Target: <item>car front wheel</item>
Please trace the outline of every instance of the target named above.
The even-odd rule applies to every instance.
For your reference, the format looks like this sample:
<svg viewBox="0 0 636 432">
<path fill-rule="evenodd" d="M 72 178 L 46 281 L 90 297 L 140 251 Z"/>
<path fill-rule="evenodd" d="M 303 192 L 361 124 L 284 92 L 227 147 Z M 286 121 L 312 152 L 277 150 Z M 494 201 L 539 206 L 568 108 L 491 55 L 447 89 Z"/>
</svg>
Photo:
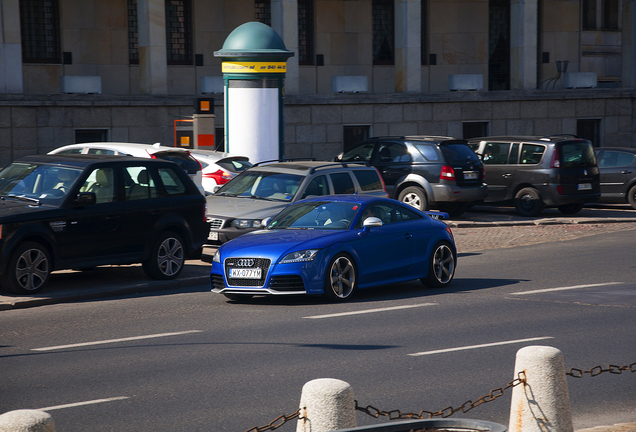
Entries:
<svg viewBox="0 0 636 432">
<path fill-rule="evenodd" d="M 628 202 L 632 207 L 632 208 L 636 209 L 636 185 L 630 188 L 627 195 L 628 201 Z"/>
<path fill-rule="evenodd" d="M 44 287 L 48 279 L 52 269 L 52 264 L 48 250 L 40 244 L 35 242 L 24 242 L 13 252 L 9 260 L 7 270 L 0 283 L 5 288 L 15 293 L 22 294 L 34 294 L 40 292 Z"/>
<path fill-rule="evenodd" d="M 520 190 L 515 197 L 515 205 L 518 213 L 523 216 L 530 217 L 539 215 L 543 210 L 544 204 L 539 193 L 535 188 L 528 187 Z"/>
<path fill-rule="evenodd" d="M 177 234 L 170 232 L 165 232 L 160 235 L 152 249 L 151 255 L 149 260 L 143 263 L 143 268 L 147 275 L 154 279 L 167 280 L 176 278 L 183 269 L 185 260 L 185 255 L 182 238 Z"/>
<path fill-rule="evenodd" d="M 417 187 L 413 186 L 409 186 L 402 190 L 398 196 L 398 200 L 415 208 L 421 211 L 428 211 L 428 203 L 425 194 L 423 190 Z"/>
<path fill-rule="evenodd" d="M 435 246 L 429 260 L 429 269 L 427 278 L 422 278 L 421 281 L 425 286 L 439 288 L 448 286 L 451 282 L 454 276 L 456 265 L 456 257 L 452 247 L 448 242 L 442 241 Z"/>
<path fill-rule="evenodd" d="M 355 264 L 351 258 L 344 254 L 339 254 L 334 257 L 327 268 L 327 273 L 325 279 L 324 296 L 331 301 L 344 301 L 350 298 L 353 294 L 357 285 L 357 270 Z"/>
</svg>

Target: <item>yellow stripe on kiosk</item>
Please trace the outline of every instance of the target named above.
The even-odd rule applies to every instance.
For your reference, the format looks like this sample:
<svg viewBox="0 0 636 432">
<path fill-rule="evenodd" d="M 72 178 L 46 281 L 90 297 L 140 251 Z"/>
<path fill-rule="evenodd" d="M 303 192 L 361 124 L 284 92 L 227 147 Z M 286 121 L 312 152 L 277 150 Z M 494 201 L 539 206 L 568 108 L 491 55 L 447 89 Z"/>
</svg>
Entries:
<svg viewBox="0 0 636 432">
<path fill-rule="evenodd" d="M 222 62 L 222 72 L 225 73 L 286 73 L 286 62 Z"/>
</svg>

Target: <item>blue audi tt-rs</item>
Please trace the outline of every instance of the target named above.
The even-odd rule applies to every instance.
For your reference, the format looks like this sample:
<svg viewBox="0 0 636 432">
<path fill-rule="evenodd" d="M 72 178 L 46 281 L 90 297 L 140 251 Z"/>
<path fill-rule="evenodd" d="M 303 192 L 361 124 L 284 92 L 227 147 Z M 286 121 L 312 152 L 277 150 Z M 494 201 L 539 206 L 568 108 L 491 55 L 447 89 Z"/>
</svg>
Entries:
<svg viewBox="0 0 636 432">
<path fill-rule="evenodd" d="M 449 227 L 437 218 L 448 216 L 443 213 L 421 211 L 392 199 L 360 195 L 339 195 L 310 198 L 291 205 L 266 223 L 266 229 L 245 234 L 221 246 L 214 255 L 210 277 L 213 292 L 220 293 L 233 300 L 244 300 L 256 295 L 295 295 L 300 294 L 323 295 L 334 302 L 348 300 L 358 289 L 418 279 L 429 287 L 444 287 L 451 283 L 455 272 L 457 256 L 453 235 Z"/>
</svg>

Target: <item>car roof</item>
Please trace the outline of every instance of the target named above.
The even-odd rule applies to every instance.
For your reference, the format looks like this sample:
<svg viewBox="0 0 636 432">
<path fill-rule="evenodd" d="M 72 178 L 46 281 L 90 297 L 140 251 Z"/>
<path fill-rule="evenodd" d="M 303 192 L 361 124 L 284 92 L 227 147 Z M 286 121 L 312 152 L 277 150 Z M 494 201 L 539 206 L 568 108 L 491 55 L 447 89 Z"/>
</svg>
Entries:
<svg viewBox="0 0 636 432">
<path fill-rule="evenodd" d="M 636 154 L 636 148 L 628 147 L 596 147 L 595 150 L 597 151 L 606 150 L 619 151 L 623 151 Z"/>
<path fill-rule="evenodd" d="M 152 144 L 115 142 L 91 142 L 85 143 L 71 144 L 54 149 L 52 152 L 57 152 L 68 149 L 89 147 L 93 148 L 110 149 L 118 151 L 125 151 L 135 156 L 147 156 L 147 154 L 153 154 L 162 151 L 169 151 L 186 152 L 189 150 L 176 147 L 162 146 L 158 143 Z"/>
<path fill-rule="evenodd" d="M 417 141 L 438 142 L 452 140 L 458 140 L 453 137 L 444 136 L 426 135 L 412 135 L 410 136 L 387 136 L 373 137 L 364 141 L 379 140 L 391 140 L 402 141 L 400 140 L 409 141 Z"/>
<path fill-rule="evenodd" d="M 218 161 L 224 159 L 236 159 L 238 158 L 246 161 L 250 159 L 246 156 L 238 155 L 224 152 L 209 150 L 192 149 L 188 151 L 190 151 L 191 155 L 197 158 L 201 157 L 211 161 Z"/>
<path fill-rule="evenodd" d="M 585 140 L 577 135 L 571 134 L 555 134 L 551 135 L 540 136 L 536 135 L 530 136 L 497 136 L 477 137 L 468 139 L 469 142 L 480 141 L 512 141 L 531 142 L 536 141 L 544 143 L 555 142 L 567 141 L 574 140 Z"/>
<path fill-rule="evenodd" d="M 349 168 L 372 168 L 365 162 L 339 162 L 317 161 L 293 161 L 273 162 L 269 161 L 267 162 L 262 162 L 251 167 L 246 171 L 251 171 L 260 170 L 294 174 L 303 174 L 301 175 L 311 174 L 319 170 L 323 170 Z"/>
<path fill-rule="evenodd" d="M 132 162 L 137 164 L 141 163 L 146 164 L 173 164 L 173 162 L 157 159 L 148 158 L 144 159 L 134 157 L 118 155 L 92 155 L 74 154 L 68 155 L 50 154 L 44 155 L 34 155 L 24 156 L 13 161 L 14 162 L 27 162 L 43 164 L 51 164 L 78 167 L 82 168 L 90 164 L 104 162 L 115 162 L 119 163 Z"/>
</svg>

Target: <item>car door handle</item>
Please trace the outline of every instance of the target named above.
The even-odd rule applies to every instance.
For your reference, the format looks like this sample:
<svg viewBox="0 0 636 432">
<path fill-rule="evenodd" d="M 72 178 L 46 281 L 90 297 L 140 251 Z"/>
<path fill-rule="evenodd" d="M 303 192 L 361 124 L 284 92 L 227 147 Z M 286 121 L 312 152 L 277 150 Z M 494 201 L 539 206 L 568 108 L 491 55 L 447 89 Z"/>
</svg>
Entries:
<svg viewBox="0 0 636 432">
<path fill-rule="evenodd" d="M 513 173 L 506 173 L 502 175 L 502 177 L 507 178 L 513 175 L 511 174 Z"/>
<path fill-rule="evenodd" d="M 404 233 L 406 234 L 404 236 L 405 240 L 409 240 L 414 236 L 408 233 Z"/>
<path fill-rule="evenodd" d="M 632 174 L 632 172 L 633 171 L 625 170 L 620 173 L 622 174 Z"/>
</svg>

